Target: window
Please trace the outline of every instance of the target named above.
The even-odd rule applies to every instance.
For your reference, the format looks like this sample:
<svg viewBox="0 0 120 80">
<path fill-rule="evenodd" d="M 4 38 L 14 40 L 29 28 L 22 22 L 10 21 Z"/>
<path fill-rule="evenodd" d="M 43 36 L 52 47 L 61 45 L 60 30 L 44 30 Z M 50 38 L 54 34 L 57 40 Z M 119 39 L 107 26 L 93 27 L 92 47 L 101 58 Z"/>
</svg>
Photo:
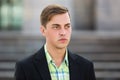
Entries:
<svg viewBox="0 0 120 80">
<path fill-rule="evenodd" d="M 88 30 L 92 31 L 95 30 L 95 25 L 94 20 L 96 16 L 94 14 L 94 10 L 95 6 L 94 8 L 95 4 L 95 0 L 75 0 L 74 5 L 74 9 L 75 7 L 74 12 L 75 15 L 74 18 L 75 23 L 74 21 L 75 25 L 75 30 Z"/>
<path fill-rule="evenodd" d="M 23 19 L 22 17 L 23 15 L 22 12 L 23 14 L 22 0 L 0 0 L 0 30 L 20 30 L 22 25 L 22 20 L 23 22 L 22 18 Z"/>
</svg>

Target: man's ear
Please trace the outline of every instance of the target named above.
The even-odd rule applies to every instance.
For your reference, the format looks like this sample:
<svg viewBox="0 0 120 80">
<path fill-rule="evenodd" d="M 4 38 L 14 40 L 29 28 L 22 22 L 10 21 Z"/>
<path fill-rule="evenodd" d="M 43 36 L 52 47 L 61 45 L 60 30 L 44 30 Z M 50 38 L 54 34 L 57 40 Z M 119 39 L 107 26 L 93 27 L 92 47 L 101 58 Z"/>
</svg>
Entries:
<svg viewBox="0 0 120 80">
<path fill-rule="evenodd" d="M 40 28 L 40 30 L 43 36 L 45 36 L 45 27 L 41 25 Z"/>
</svg>

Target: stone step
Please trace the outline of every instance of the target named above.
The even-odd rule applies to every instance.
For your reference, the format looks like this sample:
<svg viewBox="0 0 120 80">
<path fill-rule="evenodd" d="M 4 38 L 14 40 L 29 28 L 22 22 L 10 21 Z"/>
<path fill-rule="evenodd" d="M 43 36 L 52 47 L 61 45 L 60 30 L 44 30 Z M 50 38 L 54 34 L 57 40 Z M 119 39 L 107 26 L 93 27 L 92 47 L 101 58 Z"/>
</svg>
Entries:
<svg viewBox="0 0 120 80">
<path fill-rule="evenodd" d="M 96 71 L 95 73 L 97 78 L 119 78 L 120 80 L 120 72 L 118 71 L 111 71 L 107 70 L 109 71 Z M 11 80 L 14 76 L 14 71 L 0 71 L 0 79 L 1 80 L 1 78 L 11 78 Z"/>
<path fill-rule="evenodd" d="M 114 71 L 109 72 L 111 71 L 101 71 L 99 72 L 95 72 L 97 78 L 104 78 L 102 79 L 107 78 L 109 78 L 107 79 L 109 80 L 110 77 L 111 78 L 114 80 L 119 79 L 120 80 L 120 72 Z"/>
<path fill-rule="evenodd" d="M 110 61 L 115 62 L 119 62 L 120 60 L 120 53 L 95 53 L 97 52 L 93 53 L 89 53 L 91 52 L 86 53 L 82 52 L 78 52 L 77 54 L 86 58 L 93 61 L 97 61 L 110 62 Z"/>
<path fill-rule="evenodd" d="M 0 71 L 14 71 L 15 69 L 15 62 L 0 62 Z"/>
<path fill-rule="evenodd" d="M 93 53 L 87 52 L 89 53 L 83 52 L 77 52 L 79 53 L 75 53 L 86 58 L 93 61 L 107 61 L 105 62 L 109 61 L 107 62 L 112 61 L 120 61 L 120 53 Z M 33 54 L 35 53 L 33 53 L 29 54 L 31 53 L 25 54 L 21 54 L 23 53 L 19 54 L 0 54 L 0 62 L 3 61 L 9 61 L 7 62 L 12 61 L 17 61 L 27 57 Z"/>
<path fill-rule="evenodd" d="M 100 61 L 102 62 L 94 62 L 94 67 L 97 73 L 98 70 L 99 71 L 119 71 L 120 73 L 120 62 L 104 62 Z"/>
<path fill-rule="evenodd" d="M 108 46 L 110 45 L 106 46 L 102 46 L 90 45 L 92 46 L 88 45 L 89 46 L 85 45 L 71 45 L 73 46 L 69 45 L 69 49 L 74 52 L 88 52 L 93 53 L 91 52 L 96 53 L 94 52 L 99 53 L 101 52 L 102 53 L 112 52 L 113 53 L 119 52 L 120 54 L 120 46 Z"/>
<path fill-rule="evenodd" d="M 120 62 L 104 62 L 100 61 L 102 62 L 94 62 L 94 65 L 96 72 L 99 71 L 120 71 Z M 0 62 L 0 71 L 14 71 L 15 69 L 15 63 L 17 62 Z"/>
<path fill-rule="evenodd" d="M 72 51 L 77 52 L 97 52 L 95 53 L 102 52 L 111 52 L 115 53 L 116 52 L 120 52 L 120 45 L 95 45 L 91 44 L 93 45 L 87 45 L 89 44 L 85 45 L 76 44 L 78 45 L 72 44 L 68 46 L 70 47 L 68 48 Z M 0 49 L 0 53 L 5 53 L 3 54 L 10 53 L 24 53 L 22 54 L 29 53 L 33 53 L 39 49 L 41 47 L 35 47 L 34 45 L 32 46 L 18 46 L 20 45 L 16 46 L 9 46 L 5 45 L 7 46 L 2 46 Z"/>
<path fill-rule="evenodd" d="M 14 77 L 14 71 L 0 71 L 0 78 L 12 78 Z M 0 79 L 0 80 L 1 80 L 2 79 Z"/>
<path fill-rule="evenodd" d="M 10 55 L 10 53 L 6 54 L 2 54 L 1 52 L 0 57 L 0 62 L 4 61 L 3 62 L 5 61 L 6 63 L 7 61 L 10 62 L 15 62 L 29 56 L 32 55 L 32 54 L 27 53 L 29 54 L 24 54 L 20 53 L 20 54 L 15 53 L 11 53 Z"/>
</svg>

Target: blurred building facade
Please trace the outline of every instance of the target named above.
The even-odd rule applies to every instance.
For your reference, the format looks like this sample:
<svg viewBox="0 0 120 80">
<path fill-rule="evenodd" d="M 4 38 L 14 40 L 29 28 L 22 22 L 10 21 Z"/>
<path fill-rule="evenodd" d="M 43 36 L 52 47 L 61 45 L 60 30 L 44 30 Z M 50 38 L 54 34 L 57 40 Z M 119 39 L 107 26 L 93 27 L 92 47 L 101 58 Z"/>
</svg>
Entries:
<svg viewBox="0 0 120 80">
<path fill-rule="evenodd" d="M 13 80 L 15 66 L 15 62 L 24 58 L 34 53 L 35 52 L 44 44 L 45 40 L 42 36 L 39 29 L 40 29 L 40 21 L 39 17 L 42 10 L 46 5 L 51 4 L 60 4 L 66 6 L 70 10 L 72 26 L 73 28 L 73 32 L 71 42 L 69 46 L 70 50 L 74 51 L 80 55 L 85 57 L 90 60 L 94 62 L 97 80 L 120 80 L 120 17 L 119 19 L 120 13 L 120 0 L 67 0 L 38 0 L 32 1 L 34 0 L 0 0 L 0 80 Z"/>
<path fill-rule="evenodd" d="M 65 1 L 59 1 L 51 0 L 53 1 L 47 0 L 44 1 L 40 0 L 33 1 L 23 0 L 6 0 L 2 1 L 2 0 L 0 2 L 0 8 L 1 12 L 0 13 L 0 20 L 1 25 L 0 26 L 0 30 L 4 31 L 7 30 L 19 30 L 23 32 L 29 33 L 34 32 L 31 34 L 39 34 L 39 29 L 38 31 L 40 24 L 39 17 L 42 10 L 46 5 L 51 4 L 60 4 L 66 6 L 70 10 L 72 21 L 73 29 L 76 30 L 96 30 L 105 31 L 103 30 L 110 31 L 119 31 L 120 29 L 119 24 L 120 26 L 120 17 L 119 19 L 120 11 L 119 7 L 120 1 L 118 0 L 115 1 L 111 0 L 81 0 L 71 1 L 73 0 Z"/>
</svg>

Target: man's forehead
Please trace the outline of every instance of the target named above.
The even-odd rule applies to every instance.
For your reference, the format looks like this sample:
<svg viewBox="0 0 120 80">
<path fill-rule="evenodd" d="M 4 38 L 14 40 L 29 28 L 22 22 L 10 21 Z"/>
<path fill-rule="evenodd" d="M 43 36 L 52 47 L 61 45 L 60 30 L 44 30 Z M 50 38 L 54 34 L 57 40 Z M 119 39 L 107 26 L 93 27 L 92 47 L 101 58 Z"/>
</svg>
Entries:
<svg viewBox="0 0 120 80">
<path fill-rule="evenodd" d="M 63 13 L 65 14 L 58 14 L 53 16 L 50 20 L 50 21 L 56 19 L 60 20 L 58 19 L 70 20 L 70 17 L 68 13 Z"/>
</svg>

